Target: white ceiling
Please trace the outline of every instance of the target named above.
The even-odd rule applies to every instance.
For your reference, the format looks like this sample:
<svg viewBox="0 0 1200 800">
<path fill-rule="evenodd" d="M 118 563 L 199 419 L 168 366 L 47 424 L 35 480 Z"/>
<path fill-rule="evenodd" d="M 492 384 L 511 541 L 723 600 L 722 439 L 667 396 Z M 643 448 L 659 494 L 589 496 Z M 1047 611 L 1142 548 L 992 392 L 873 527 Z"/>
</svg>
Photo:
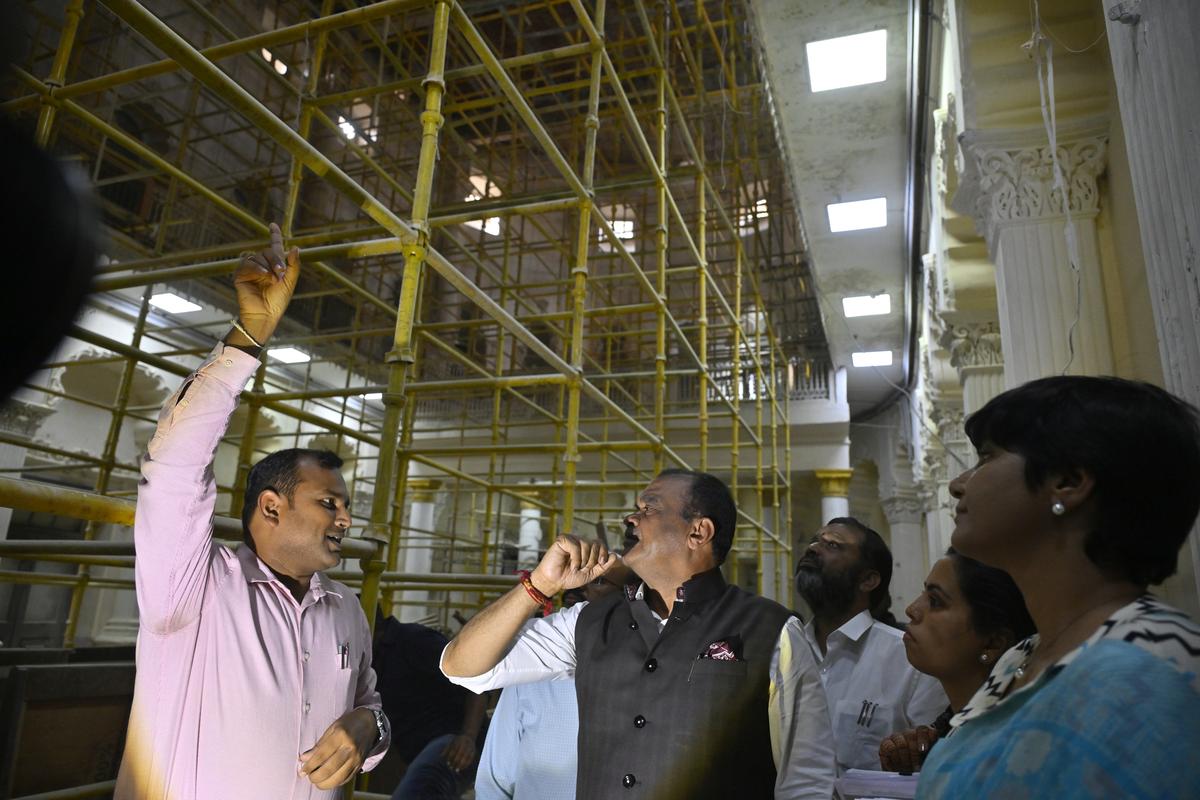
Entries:
<svg viewBox="0 0 1200 800">
<path fill-rule="evenodd" d="M 807 239 L 834 365 L 848 367 L 848 397 L 853 414 L 870 409 L 896 392 L 888 382 L 903 384 L 906 316 L 906 274 L 909 268 L 905 232 L 909 3 L 899 0 L 751 0 L 782 146 L 790 162 L 792 183 Z M 812 93 L 805 46 L 809 42 L 881 29 L 887 29 L 887 76 L 884 82 Z M 888 221 L 885 228 L 831 234 L 825 206 L 829 204 L 881 196 L 887 197 Z M 883 292 L 892 294 L 892 312 L 885 316 L 844 318 L 841 297 Z M 855 368 L 850 364 L 853 351 L 893 350 L 893 366 L 884 368 Z"/>
</svg>

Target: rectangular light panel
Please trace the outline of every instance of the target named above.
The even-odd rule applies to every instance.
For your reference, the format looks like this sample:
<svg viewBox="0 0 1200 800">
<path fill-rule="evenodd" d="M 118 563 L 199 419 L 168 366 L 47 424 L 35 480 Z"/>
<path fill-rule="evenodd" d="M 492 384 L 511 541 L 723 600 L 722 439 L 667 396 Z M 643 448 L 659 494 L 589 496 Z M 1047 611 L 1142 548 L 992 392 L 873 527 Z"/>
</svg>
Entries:
<svg viewBox="0 0 1200 800">
<path fill-rule="evenodd" d="M 859 85 L 881 82 L 886 80 L 886 29 L 812 42 L 806 45 L 811 88 L 813 92 L 819 92 Z"/>
<path fill-rule="evenodd" d="M 846 297 L 842 299 L 844 314 L 847 318 L 889 314 L 891 310 L 890 296 L 887 292 L 874 295 L 856 296 Z"/>
<path fill-rule="evenodd" d="M 865 367 L 888 366 L 892 365 L 892 353 L 889 349 L 884 351 L 878 351 L 856 352 L 852 354 L 852 362 L 854 367 Z"/>
<path fill-rule="evenodd" d="M 830 229 L 833 233 L 885 227 L 887 223 L 887 211 L 886 198 L 880 197 L 866 200 L 846 202 L 826 205 Z"/>
<path fill-rule="evenodd" d="M 155 293 L 149 301 L 151 305 L 168 313 L 179 314 L 192 312 L 201 310 L 201 306 L 185 299 L 180 296 L 170 292 Z"/>
<path fill-rule="evenodd" d="M 306 353 L 293 347 L 281 347 L 277 348 L 272 348 L 268 351 L 268 355 L 272 358 L 281 362 L 290 364 L 303 363 L 310 361 L 311 357 Z"/>
</svg>

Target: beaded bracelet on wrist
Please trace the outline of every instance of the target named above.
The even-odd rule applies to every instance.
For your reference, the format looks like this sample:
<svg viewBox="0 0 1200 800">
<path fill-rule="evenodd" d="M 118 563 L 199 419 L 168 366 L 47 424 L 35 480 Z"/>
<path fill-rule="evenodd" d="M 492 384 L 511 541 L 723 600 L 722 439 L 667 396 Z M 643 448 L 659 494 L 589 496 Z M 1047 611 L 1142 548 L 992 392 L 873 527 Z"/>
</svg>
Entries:
<svg viewBox="0 0 1200 800">
<path fill-rule="evenodd" d="M 521 583 L 528 595 L 542 607 L 543 617 L 553 613 L 553 601 L 534 586 L 531 579 L 531 572 L 527 570 L 522 570 L 517 573 Z"/>
</svg>

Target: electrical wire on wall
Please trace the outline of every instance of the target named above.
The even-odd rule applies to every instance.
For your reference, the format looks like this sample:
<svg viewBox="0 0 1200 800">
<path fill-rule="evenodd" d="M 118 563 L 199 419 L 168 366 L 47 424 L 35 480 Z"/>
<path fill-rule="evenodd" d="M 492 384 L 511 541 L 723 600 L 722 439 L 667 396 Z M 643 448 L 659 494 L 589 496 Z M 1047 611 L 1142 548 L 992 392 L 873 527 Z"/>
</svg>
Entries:
<svg viewBox="0 0 1200 800">
<path fill-rule="evenodd" d="M 1067 375 L 1075 358 L 1075 335 L 1081 318 L 1082 294 L 1082 276 L 1080 266 L 1078 235 L 1072 212 L 1069 183 L 1066 179 L 1059 158 L 1057 134 L 1058 128 L 1055 99 L 1054 68 L 1054 47 L 1052 39 L 1058 41 L 1042 24 L 1039 0 L 1031 0 L 1032 31 L 1031 38 L 1021 46 L 1033 54 L 1038 82 L 1041 117 L 1047 135 L 1053 175 L 1054 186 L 1058 190 L 1066 220 L 1064 233 L 1069 267 L 1071 271 L 1075 295 L 1072 320 L 1067 333 L 1068 359 L 1060 374 Z M 1073 50 L 1063 44 L 1063 48 L 1074 54 L 1086 52 L 1100 42 L 1104 33 L 1083 50 Z"/>
</svg>

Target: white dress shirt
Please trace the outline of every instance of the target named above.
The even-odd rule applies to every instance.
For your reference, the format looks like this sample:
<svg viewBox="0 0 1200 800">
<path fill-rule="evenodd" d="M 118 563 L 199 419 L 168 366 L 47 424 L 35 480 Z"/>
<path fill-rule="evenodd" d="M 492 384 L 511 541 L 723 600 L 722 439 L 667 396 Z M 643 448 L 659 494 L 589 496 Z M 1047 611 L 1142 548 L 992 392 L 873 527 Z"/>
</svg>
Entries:
<svg viewBox="0 0 1200 800">
<path fill-rule="evenodd" d="M 828 800 L 832 795 L 835 776 L 833 747 L 829 736 L 830 718 L 815 661 L 808 647 L 797 647 L 792 643 L 803 640 L 802 622 L 791 616 L 781 631 L 769 668 L 768 720 L 777 774 L 775 800 Z M 576 663 L 575 628 L 578 617 L 587 603 L 580 603 L 538 620 L 518 637 L 505 657 L 489 671 L 474 677 L 447 676 L 450 681 L 478 693 L 501 687 L 546 680 L 573 678 Z M 633 602 L 645 602 L 642 585 Z M 655 614 L 661 631 L 667 622 Z"/>
<path fill-rule="evenodd" d="M 933 722 L 949 705 L 948 698 L 937 680 L 918 671 L 908 663 L 901 631 L 874 620 L 868 611 L 863 611 L 828 635 L 825 655 L 820 652 L 813 623 L 785 628 L 797 649 L 805 647 L 816 660 L 833 722 L 839 772 L 851 768 L 880 770 L 878 751 L 882 739 L 894 733 Z"/>
<path fill-rule="evenodd" d="M 576 795 L 578 712 L 574 680 L 550 680 L 510 686 L 503 691 L 491 719 L 475 781 L 475 800 L 573 800 Z"/>
</svg>

